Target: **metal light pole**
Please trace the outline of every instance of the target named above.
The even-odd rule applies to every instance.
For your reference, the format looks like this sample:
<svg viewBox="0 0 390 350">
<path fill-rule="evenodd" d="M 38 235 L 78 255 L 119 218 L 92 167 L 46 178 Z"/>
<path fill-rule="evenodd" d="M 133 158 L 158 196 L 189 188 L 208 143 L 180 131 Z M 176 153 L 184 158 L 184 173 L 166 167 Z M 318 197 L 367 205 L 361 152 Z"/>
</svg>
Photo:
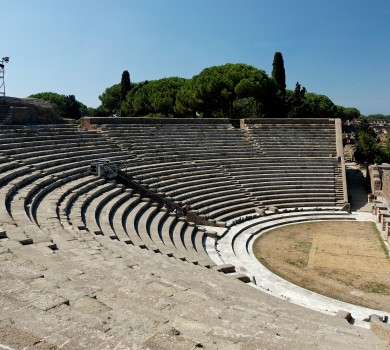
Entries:
<svg viewBox="0 0 390 350">
<path fill-rule="evenodd" d="M 5 96 L 5 82 L 4 78 L 5 68 L 5 63 L 8 63 L 9 61 L 9 57 L 5 56 L 7 57 L 3 57 L 0 62 L 0 96 L 6 97 Z"/>
</svg>

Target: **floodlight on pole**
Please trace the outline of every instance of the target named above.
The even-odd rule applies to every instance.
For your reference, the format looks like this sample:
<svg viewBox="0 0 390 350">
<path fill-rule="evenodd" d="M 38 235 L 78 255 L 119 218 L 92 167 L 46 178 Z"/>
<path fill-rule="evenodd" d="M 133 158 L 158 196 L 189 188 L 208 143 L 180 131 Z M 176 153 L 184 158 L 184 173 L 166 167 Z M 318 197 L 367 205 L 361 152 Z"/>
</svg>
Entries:
<svg viewBox="0 0 390 350">
<path fill-rule="evenodd" d="M 5 97 L 5 82 L 4 78 L 5 68 L 5 63 L 7 63 L 9 62 L 9 58 L 10 57 L 6 56 L 2 58 L 0 62 L 0 96 L 1 96 Z"/>
</svg>

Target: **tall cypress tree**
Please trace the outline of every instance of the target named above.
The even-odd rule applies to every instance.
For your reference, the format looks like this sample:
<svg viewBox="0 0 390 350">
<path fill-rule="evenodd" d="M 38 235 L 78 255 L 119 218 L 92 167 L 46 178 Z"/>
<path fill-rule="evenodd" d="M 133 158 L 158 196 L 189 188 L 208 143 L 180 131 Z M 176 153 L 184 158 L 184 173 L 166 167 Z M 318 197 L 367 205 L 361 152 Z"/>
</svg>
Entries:
<svg viewBox="0 0 390 350">
<path fill-rule="evenodd" d="M 130 75 L 128 71 L 126 69 L 124 72 L 123 70 L 121 81 L 121 102 L 122 102 L 127 99 L 126 98 L 127 93 L 129 92 L 131 88 Z"/>
<path fill-rule="evenodd" d="M 276 81 L 278 88 L 279 91 L 281 92 L 282 96 L 285 96 L 286 90 L 286 81 L 284 63 L 282 53 L 278 52 L 275 52 L 274 56 L 273 65 L 272 76 L 275 81 Z"/>
</svg>

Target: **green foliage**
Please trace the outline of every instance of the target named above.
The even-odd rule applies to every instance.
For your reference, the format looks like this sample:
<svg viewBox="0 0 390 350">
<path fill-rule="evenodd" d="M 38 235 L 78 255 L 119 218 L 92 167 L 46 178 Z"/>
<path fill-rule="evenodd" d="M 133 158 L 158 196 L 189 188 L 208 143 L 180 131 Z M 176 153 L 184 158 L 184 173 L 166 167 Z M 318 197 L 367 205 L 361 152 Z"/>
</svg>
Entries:
<svg viewBox="0 0 390 350">
<path fill-rule="evenodd" d="M 357 160 L 359 160 L 370 164 L 377 163 L 382 163 L 383 157 L 384 159 L 382 150 L 377 142 L 376 138 L 369 134 L 364 132 L 358 132 L 358 145 L 357 149 L 355 153 L 355 158 L 361 158 Z"/>
<path fill-rule="evenodd" d="M 50 102 L 53 106 L 59 115 L 65 118 L 78 119 L 84 116 L 90 115 L 94 113 L 94 109 L 88 107 L 82 103 L 76 100 L 75 96 L 71 95 L 67 96 L 51 92 L 43 92 L 35 94 L 28 96 L 31 98 L 36 98 L 44 100 Z"/>
<path fill-rule="evenodd" d="M 285 104 L 286 102 L 287 116 L 289 118 L 296 118 L 305 117 L 306 112 L 303 108 L 304 98 L 306 93 L 306 89 L 305 87 L 301 88 L 301 86 L 297 81 L 294 91 L 290 90 L 286 91 Z"/>
<path fill-rule="evenodd" d="M 193 84 L 192 80 L 188 80 L 181 88 L 178 92 L 176 96 L 176 101 L 174 109 L 176 113 L 186 116 L 191 117 L 198 117 L 197 110 L 197 106 L 201 104 L 201 100 L 197 98 L 193 89 Z"/>
<path fill-rule="evenodd" d="M 336 106 L 328 97 L 324 95 L 306 92 L 306 89 L 297 83 L 294 91 L 288 90 L 286 92 L 287 116 L 291 118 L 340 118 L 343 120 L 351 120 L 360 116 L 360 112 L 355 108 L 347 108 L 340 106 Z"/>
<path fill-rule="evenodd" d="M 178 92 L 175 111 L 193 116 L 198 115 L 205 117 L 219 117 L 232 118 L 237 117 L 236 111 L 243 109 L 243 104 L 249 106 L 256 102 L 260 113 L 269 115 L 272 111 L 272 106 L 278 103 L 276 84 L 269 78 L 264 71 L 245 64 L 226 64 L 222 66 L 214 66 L 203 70 L 199 75 L 195 76 L 185 84 L 179 92 Z"/>
<path fill-rule="evenodd" d="M 184 78 L 172 77 L 151 81 L 146 81 L 141 83 L 135 84 L 127 95 L 126 101 L 123 102 L 121 108 L 123 116 L 143 116 L 151 114 L 152 115 L 162 115 L 166 117 L 175 117 L 180 116 L 179 112 L 175 111 L 176 96 L 181 87 L 188 81 Z"/>
<path fill-rule="evenodd" d="M 359 118 L 361 114 L 359 110 L 355 108 L 348 108 L 341 106 L 336 105 L 338 106 L 336 106 L 338 113 L 338 117 L 344 121 L 349 120 L 351 120 Z"/>
<path fill-rule="evenodd" d="M 375 132 L 371 127 L 367 118 L 361 118 L 359 121 L 358 127 L 357 128 L 357 132 L 358 134 L 363 133 L 370 135 L 372 137 L 376 137 L 376 133 Z"/>
<path fill-rule="evenodd" d="M 377 137 L 375 131 L 371 128 L 367 119 L 366 118 L 362 118 L 358 126 L 357 131 L 357 137 L 358 139 L 357 148 L 355 152 L 355 156 L 356 160 L 363 162 L 372 164 L 375 163 L 382 163 L 386 158 L 386 149 L 381 148 L 377 141 Z"/>
<path fill-rule="evenodd" d="M 272 77 L 275 81 L 278 89 L 282 95 L 283 96 L 285 96 L 286 92 L 286 78 L 285 73 L 284 62 L 282 54 L 279 52 L 275 52 L 274 57 L 273 64 Z"/>
<path fill-rule="evenodd" d="M 116 114 L 133 117 L 144 116 L 223 118 L 235 119 L 242 118 L 274 117 L 305 118 L 340 118 L 344 120 L 360 117 L 360 112 L 355 108 L 347 108 L 335 105 L 327 96 L 311 93 L 307 93 L 306 89 L 297 82 L 294 90 L 286 90 L 285 74 L 283 57 L 280 52 L 275 52 L 271 79 L 265 72 L 247 64 L 228 64 L 206 68 L 191 79 L 172 77 L 157 80 L 134 83 L 130 82 L 130 75 L 128 71 L 123 71 L 121 82 L 106 89 L 99 97 L 101 104 L 95 112 L 95 116 L 109 116 Z"/>
<path fill-rule="evenodd" d="M 306 93 L 304 97 L 303 103 L 303 107 L 305 114 L 306 112 L 306 117 L 311 118 L 333 118 L 337 117 L 338 109 L 328 97 L 324 95 L 320 95 L 312 93 Z"/>
<path fill-rule="evenodd" d="M 123 70 L 121 81 L 121 102 L 125 101 L 126 99 L 127 94 L 131 89 L 130 75 L 128 71 L 126 69 L 124 72 Z"/>
<path fill-rule="evenodd" d="M 80 111 L 83 118 L 84 117 L 89 116 L 93 116 L 95 113 L 95 108 L 89 107 L 88 107 L 85 105 L 81 103 Z"/>
<path fill-rule="evenodd" d="M 27 97 L 31 98 L 35 98 L 44 100 L 50 102 L 59 114 L 66 102 L 66 97 L 65 95 L 61 95 L 57 93 L 49 92 L 42 92 L 40 93 L 33 94 Z"/>
<path fill-rule="evenodd" d="M 74 95 L 70 95 L 66 98 L 65 102 L 65 106 L 64 104 L 63 111 L 64 115 L 68 117 L 69 118 L 75 119 L 77 120 L 81 118 L 81 113 L 80 109 L 81 107 L 80 103 L 76 100 Z"/>
<path fill-rule="evenodd" d="M 99 96 L 99 100 L 101 101 L 101 105 L 97 109 L 96 114 L 99 116 L 110 116 L 116 113 L 120 110 L 121 102 L 121 84 L 114 84 L 113 86 L 109 87 L 104 91 L 102 95 Z"/>
<path fill-rule="evenodd" d="M 134 84 L 131 84 L 130 79 L 130 73 L 126 70 L 122 72 L 121 82 L 113 85 L 109 87 L 99 96 L 99 100 L 101 101 L 101 105 L 96 109 L 95 116 L 106 117 L 119 114 L 121 110 L 121 105 L 126 99 L 127 95 L 131 89 Z"/>
</svg>

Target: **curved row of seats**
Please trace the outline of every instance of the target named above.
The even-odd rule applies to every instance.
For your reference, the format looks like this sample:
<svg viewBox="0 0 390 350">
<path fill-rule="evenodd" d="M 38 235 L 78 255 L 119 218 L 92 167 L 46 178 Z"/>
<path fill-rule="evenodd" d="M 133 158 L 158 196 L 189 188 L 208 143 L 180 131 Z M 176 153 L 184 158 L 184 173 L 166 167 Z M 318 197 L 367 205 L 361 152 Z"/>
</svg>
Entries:
<svg viewBox="0 0 390 350">
<path fill-rule="evenodd" d="M 17 185 L 13 184 L 7 193 L 6 208 L 28 239 L 34 236 L 35 241 L 50 241 L 47 231 L 34 229 L 36 224 L 43 228 L 46 223 L 40 220 L 42 207 L 49 207 L 45 199 L 60 188 L 69 187 L 67 195 L 61 194 L 57 213 L 62 222 L 76 229 L 84 229 L 97 234 L 103 233 L 112 239 L 119 239 L 116 233 L 126 242 L 208 266 L 213 264 L 204 252 L 204 232 L 195 225 L 191 225 L 171 214 L 162 214 L 163 208 L 154 208 L 138 199 L 138 201 L 128 194 L 124 195 L 124 189 L 113 184 L 92 182 L 85 173 L 89 162 L 98 158 L 124 159 L 134 156 L 134 153 L 123 154 L 116 143 L 107 140 L 98 133 L 80 131 L 74 126 L 58 126 L 36 128 L 32 127 L 19 127 L 12 130 L 13 138 L 8 135 L 3 137 L 0 146 L 6 157 L 12 157 L 25 166 L 26 176 Z M 192 210 L 216 220 L 230 220 L 243 215 L 255 213 L 256 206 L 266 203 L 268 191 L 272 192 L 272 204 L 279 192 L 283 199 L 291 188 L 292 200 L 296 200 L 295 194 L 299 194 L 300 199 L 305 197 L 304 191 L 311 188 L 297 188 L 292 179 L 285 189 L 268 187 L 256 190 L 248 186 L 250 178 L 244 178 L 248 173 L 256 176 L 260 184 L 266 183 L 265 178 L 252 170 L 255 165 L 266 176 L 267 170 L 273 175 L 278 168 L 283 172 L 286 165 L 269 161 L 261 161 L 257 163 L 252 159 L 242 158 L 188 162 L 164 163 L 157 166 L 145 165 L 132 167 L 129 171 L 134 177 L 179 202 L 188 202 Z M 316 173 L 315 167 L 309 163 L 297 168 L 293 174 L 299 176 L 309 168 L 312 173 Z M 117 219 L 112 207 L 122 210 L 122 216 Z M 108 219 L 100 220 L 100 213 L 111 212 Z M 42 143 L 50 144 L 50 152 L 44 153 Z M 113 222 L 122 222 L 123 229 L 115 225 L 115 231 Z M 235 166 L 242 169 L 237 177 Z M 334 205 L 334 203 L 323 201 L 323 205 Z M 68 142 L 75 145 L 67 148 Z M 131 203 L 123 210 L 127 202 Z M 154 230 L 150 229 L 152 221 Z M 157 216 L 159 221 L 152 220 Z"/>
<path fill-rule="evenodd" d="M 331 158 L 318 158 L 310 159 L 303 158 L 299 159 L 288 159 L 281 161 L 278 159 L 264 161 L 260 160 L 224 161 L 222 165 L 227 173 L 234 179 L 249 193 L 263 203 L 263 205 L 273 205 L 281 208 L 296 207 L 319 206 L 341 206 L 343 203 L 343 190 L 340 170 L 340 166 L 336 160 Z"/>
<path fill-rule="evenodd" d="M 4 157 L 3 175 L 4 211 L 2 223 L 16 226 L 13 231 L 26 242 L 37 241 L 50 241 L 48 234 L 41 229 L 37 230 L 35 226 L 43 227 L 47 223 L 40 218 L 49 205 L 47 201 L 54 193 L 58 196 L 56 214 L 61 223 L 99 234 L 105 231 L 107 236 L 171 255 L 194 261 L 204 260 L 203 265 L 211 266 L 209 259 L 197 259 L 204 254 L 204 233 L 195 225 L 191 225 L 171 214 L 163 212 L 163 208 L 156 208 L 131 194 L 124 194 L 124 188 L 111 183 L 91 180 L 86 173 L 89 163 L 97 158 L 107 158 L 114 160 L 136 159 L 138 155 L 131 150 L 126 153 L 110 133 L 119 128 L 107 127 L 106 134 L 82 131 L 72 125 L 55 126 L 23 127 L 7 128 L 1 137 L 0 150 Z M 219 221 L 228 221 L 240 216 L 255 213 L 255 208 L 260 205 L 299 206 L 337 206 L 334 197 L 335 186 L 332 182 L 335 165 L 332 160 L 324 159 L 314 161 L 304 160 L 299 164 L 289 161 L 250 158 L 246 156 L 241 158 L 217 158 L 205 160 L 147 164 L 137 165 L 127 170 L 131 175 L 156 191 L 180 203 L 188 203 L 193 211 Z M 150 128 L 149 133 L 165 139 L 178 135 L 185 136 L 195 149 L 194 137 L 208 137 L 215 132 L 215 138 L 223 142 L 239 140 L 243 131 L 224 126 L 202 127 L 177 130 L 172 127 L 158 125 Z M 127 126 L 132 138 L 147 127 L 141 125 L 133 129 Z M 272 182 L 275 175 L 281 180 L 276 186 Z M 50 149 L 45 152 L 45 144 L 50 145 Z M 119 133 L 125 135 L 122 126 Z M 117 218 L 116 209 L 122 215 Z M 321 183 L 322 189 L 314 188 Z M 213 147 L 209 144 L 208 149 L 213 151 Z M 148 132 L 141 139 L 148 138 Z M 104 220 L 99 217 L 104 212 Z M 234 135 L 229 137 L 225 140 L 225 135 Z"/>
<path fill-rule="evenodd" d="M 209 233 L 203 226 L 192 223 L 120 184 L 90 175 L 87 170 L 91 161 L 101 158 L 116 160 L 134 159 L 136 165 L 128 171 L 135 179 L 178 202 L 189 201 L 194 209 L 215 219 L 228 221 L 254 211 L 260 200 L 243 189 L 228 167 L 227 158 L 208 158 L 205 153 L 195 160 L 173 162 L 169 155 L 163 155 L 169 162 L 149 164 L 151 157 L 144 162 L 136 150 L 125 148 L 99 132 L 83 132 L 74 125 L 40 126 L 33 127 L 8 127 L 0 131 L 0 226 L 6 234 L 0 233 L 2 288 L 0 295 L 0 310 L 2 324 L 10 318 L 15 331 L 31 331 L 39 338 L 63 348 L 94 349 L 129 347 L 135 344 L 146 348 L 171 347 L 173 340 L 179 348 L 195 348 L 200 341 L 206 347 L 234 348 L 247 347 L 249 338 L 254 348 L 261 346 L 284 348 L 313 347 L 320 341 L 339 349 L 346 340 L 357 349 L 381 343 L 370 334 L 359 331 L 359 336 L 333 336 L 339 328 L 352 332 L 345 322 L 320 316 L 262 295 L 250 287 L 228 280 L 213 269 L 200 269 L 197 265 L 209 267 L 221 264 L 211 259 L 205 248 Z M 268 327 L 271 323 L 278 326 L 283 337 L 276 336 Z M 167 324 L 178 329 L 164 333 Z M 297 326 L 302 335 L 300 341 L 296 339 Z M 242 340 L 228 335 L 242 333 Z M 291 323 L 296 325 L 293 332 L 288 329 Z M 232 278 L 240 278 L 240 274 L 231 273 Z M 240 326 L 236 321 L 240 312 Z M 284 310 L 282 318 L 279 310 Z"/>
<path fill-rule="evenodd" d="M 101 129 L 101 133 L 124 149 L 128 150 L 137 155 L 138 162 L 142 164 L 161 162 L 198 160 L 207 160 L 216 156 L 215 151 L 217 148 L 219 157 L 246 157 L 250 155 L 256 156 L 257 152 L 253 149 L 239 130 L 227 125 L 196 125 L 176 124 L 172 125 L 163 123 L 158 125 L 140 124 L 141 125 L 133 124 L 103 125 Z"/>
<path fill-rule="evenodd" d="M 174 213 L 170 213 L 156 203 L 151 203 L 148 198 L 142 198 L 131 190 L 125 190 L 122 185 L 117 185 L 113 183 L 103 183 L 92 187 L 87 184 L 76 191 L 69 192 L 60 205 L 61 220 L 78 230 L 86 230 L 94 234 L 107 236 L 111 239 L 119 241 L 179 259 L 209 267 L 216 265 L 208 257 L 203 248 L 204 230 L 192 224 L 187 223 L 184 219 L 179 217 Z"/>
<path fill-rule="evenodd" d="M 252 208 L 258 205 L 273 205 L 283 208 L 291 207 L 342 206 L 344 202 L 341 169 L 336 154 L 335 124 L 331 119 L 312 123 L 277 123 L 273 126 L 268 122 L 250 125 L 243 129 L 236 129 L 226 125 L 200 125 L 144 123 L 126 124 L 103 124 L 100 131 L 108 138 L 119 144 L 122 148 L 136 153 L 140 156 L 128 173 L 159 191 L 165 192 L 179 201 L 190 201 L 202 213 L 218 220 L 226 220 L 237 214 L 239 210 L 250 210 L 249 207 L 239 206 L 227 216 L 209 209 L 206 202 L 204 206 L 196 204 L 197 198 L 191 198 L 204 188 L 205 193 L 218 192 L 220 183 L 215 186 L 211 183 L 219 176 L 229 183 L 227 191 L 240 191 Z M 274 187 L 269 187 L 270 182 L 279 187 L 277 192 Z"/>
<path fill-rule="evenodd" d="M 86 173 L 89 163 L 97 158 L 107 158 L 113 160 L 125 160 L 139 156 L 130 150 L 126 153 L 116 142 L 100 133 L 83 131 L 72 125 L 61 126 L 18 127 L 7 129 L 1 137 L 0 148 L 4 158 L 3 176 L 5 199 L 3 205 L 9 217 L 1 222 L 12 225 L 7 231 L 25 243 L 52 242 L 52 232 L 55 228 L 71 239 L 75 232 L 85 231 L 104 236 L 143 248 L 209 267 L 214 265 L 204 249 L 207 234 L 201 227 L 187 222 L 173 213 L 169 213 L 159 206 L 114 183 L 107 183 L 101 179 L 94 179 Z M 148 163 L 132 167 L 129 171 L 134 178 L 178 202 L 188 202 L 192 210 L 211 219 L 228 221 L 243 215 L 255 213 L 255 208 L 267 198 L 265 192 L 259 200 L 259 192 L 250 192 L 245 186 L 245 176 L 260 168 L 264 174 L 277 169 L 284 172 L 284 164 L 245 158 L 224 158 L 214 160 L 182 161 L 148 165 Z M 224 126 L 208 128 L 195 128 L 197 137 L 204 134 L 208 137 L 216 131 L 234 134 L 233 140 L 237 141 L 241 131 Z M 310 168 L 316 174 L 315 166 L 306 163 L 295 170 L 300 174 Z M 293 185 L 291 193 L 299 193 L 302 188 Z M 170 128 L 171 136 L 183 134 Z M 248 171 L 238 173 L 234 166 Z M 50 145 L 50 149 L 44 153 L 45 144 Z M 276 195 L 283 192 L 274 190 L 273 201 Z M 184 134 L 190 139 L 191 131 Z M 63 228 L 70 228 L 70 234 Z"/>
<path fill-rule="evenodd" d="M 162 192 L 180 202 L 189 202 L 192 208 L 217 220 L 228 220 L 231 216 L 228 211 L 224 213 L 212 211 L 214 205 L 223 206 L 226 211 L 230 207 L 234 213 L 234 206 L 241 200 L 247 203 L 247 207 L 237 208 L 250 210 L 246 214 L 258 206 L 274 205 L 282 208 L 287 207 L 338 206 L 343 204 L 342 190 L 342 183 L 335 178 L 338 166 L 333 159 L 317 160 L 307 160 L 303 165 L 296 162 L 283 162 L 234 159 L 230 161 L 222 160 L 199 163 L 169 163 L 169 170 L 154 165 L 128 168 L 127 172 L 132 176 L 156 191 Z M 237 198 L 238 202 L 234 202 Z"/>
<path fill-rule="evenodd" d="M 281 123 L 273 121 L 265 121 L 260 124 L 256 124 L 250 125 L 247 130 L 248 136 L 257 146 L 266 157 L 285 157 L 289 156 L 300 157 L 324 157 L 324 155 L 336 155 L 336 135 L 334 122 L 328 120 L 318 121 L 315 123 L 306 123 L 302 124 L 289 122 L 285 120 Z"/>
<path fill-rule="evenodd" d="M 21 347 L 48 346 L 67 349 L 148 348 L 217 348 L 229 349 L 250 348 L 307 349 L 317 347 L 321 348 L 344 349 L 346 342 L 355 349 L 364 349 L 368 347 L 385 348 L 385 344 L 367 329 L 355 329 L 343 319 L 308 311 L 285 301 L 278 300 L 244 284 L 229 280 L 212 270 L 185 263 L 178 260 L 99 235 L 80 233 L 72 240 L 58 240 L 58 250 L 53 250 L 36 244 L 18 247 L 0 239 L 2 254 L 2 285 L 0 298 L 2 345 L 11 348 Z M 18 339 L 17 343 L 6 336 L 11 333 Z"/>
<path fill-rule="evenodd" d="M 304 289 L 280 278 L 274 274 L 258 262 L 258 258 L 253 253 L 253 246 L 255 239 L 264 233 L 270 230 L 281 226 L 314 221 L 325 221 L 329 220 L 338 221 L 355 220 L 355 218 L 345 211 L 323 210 L 314 209 L 312 210 L 285 210 L 275 213 L 266 210 L 265 215 L 232 225 L 217 241 L 216 247 L 208 247 L 210 254 L 218 257 L 218 264 L 233 264 L 238 272 L 243 272 L 256 284 L 259 289 L 264 290 L 273 295 L 282 299 L 286 299 L 295 304 L 310 308 L 314 310 L 326 313 L 336 313 L 341 309 L 348 309 L 355 317 L 356 325 L 369 318 L 371 314 L 378 313 L 387 314 L 387 311 L 380 311 L 363 307 L 355 306 L 343 302 L 339 300 L 333 300 L 329 298 Z"/>
<path fill-rule="evenodd" d="M 16 128 L 17 142 L 11 142 L 11 138 L 5 136 L 7 146 L 2 153 L 15 155 L 20 163 L 27 163 L 31 167 L 22 167 L 27 173 L 25 178 L 16 184 L 11 182 L 1 190 L 7 191 L 4 206 L 10 214 L 9 220 L 13 223 L 17 223 L 14 230 L 6 229 L 12 237 L 12 232 L 19 228 L 26 237 L 23 241 L 27 243 L 52 240 L 50 231 L 54 228 L 61 229 L 56 219 L 61 222 L 63 227 L 71 227 L 76 230 L 85 229 L 96 234 L 104 234 L 112 239 L 118 239 L 157 251 L 151 241 L 146 239 L 148 235 L 141 235 L 146 230 L 137 223 L 143 223 L 147 219 L 139 220 L 138 205 L 133 208 L 129 205 L 135 196 L 130 194 L 123 195 L 123 187 L 89 176 L 86 172 L 89 162 L 101 157 L 116 160 L 126 160 L 128 156 L 117 150 L 115 145 L 110 145 L 95 133 L 80 132 L 79 146 L 75 148 L 78 155 L 79 162 L 73 162 L 74 153 L 65 151 L 67 139 L 76 139 L 79 132 L 75 127 L 68 126 L 66 132 L 64 127 L 57 128 L 53 127 L 41 127 L 39 131 L 33 128 Z M 165 238 L 165 244 L 169 244 L 170 239 L 163 236 L 167 233 L 173 237 L 172 232 L 177 232 L 178 237 L 185 237 L 180 245 L 178 239 L 168 254 L 176 255 L 189 260 L 198 264 L 197 250 L 205 255 L 203 248 L 194 244 L 185 246 L 185 242 L 189 243 L 187 237 L 195 237 L 194 228 L 187 224 L 180 230 L 175 218 L 171 223 L 171 218 L 164 218 L 165 226 L 158 226 L 160 230 L 159 236 Z M 48 155 L 37 155 L 36 147 L 40 147 L 34 137 L 35 133 L 39 134 L 43 141 L 51 144 L 51 149 Z M 113 208 L 121 208 L 121 204 L 128 205 L 125 214 L 125 219 L 114 217 Z M 135 231 L 133 227 L 125 231 L 126 239 L 118 226 L 117 222 L 124 222 L 124 228 L 138 224 Z M 11 162 L 5 163 L 9 158 L 4 157 L 4 170 L 14 169 Z M 111 218 L 100 219 L 100 214 L 112 211 Z M 33 170 L 36 166 L 40 169 L 43 159 L 46 163 L 44 172 Z M 199 231 L 198 238 L 193 240 L 198 244 L 202 242 L 203 233 Z M 212 262 L 204 256 L 203 266 L 211 266 Z M 88 164 L 82 156 L 93 149 L 94 153 L 88 154 Z M 116 225 L 116 230 L 112 230 L 114 221 Z M 66 140 L 59 135 L 66 134 Z M 183 234 L 187 230 L 193 230 L 187 234 Z M 68 235 L 63 229 L 61 234 Z M 14 171 L 15 177 L 20 173 Z M 6 182 L 8 177 L 1 178 Z M 19 146 L 23 141 L 23 149 Z M 15 148 L 20 151 L 14 153 Z M 56 164 L 62 163 L 60 167 Z M 193 250 L 192 254 L 187 252 Z M 163 241 L 160 246 L 164 245 Z"/>
<path fill-rule="evenodd" d="M 181 163 L 169 163 L 169 170 L 165 170 L 151 165 L 150 166 L 134 167 L 127 169 L 127 173 L 143 183 L 178 202 L 188 203 L 192 209 L 203 215 L 207 215 L 208 218 L 219 221 L 223 221 L 241 214 L 246 214 L 253 213 L 257 205 L 257 201 L 249 195 L 245 194 L 235 181 L 229 178 L 222 169 L 215 165 L 215 162 Z"/>
<path fill-rule="evenodd" d="M 8 222 L 14 226 L 5 228 L 9 236 L 13 237 L 24 243 L 51 242 L 53 238 L 52 233 L 55 230 L 68 237 L 70 233 L 62 228 L 69 227 L 75 230 L 85 229 L 96 234 L 104 234 L 108 237 L 157 251 L 156 245 L 150 237 L 148 215 L 144 215 L 143 207 L 149 206 L 149 202 L 131 201 L 137 196 L 124 192 L 124 188 L 90 176 L 86 173 L 89 163 L 99 157 L 115 160 L 125 160 L 128 155 L 124 155 L 96 133 L 79 132 L 74 126 L 46 127 L 42 126 L 38 128 L 16 127 L 13 133 L 14 138 L 9 137 L 8 132 L 1 140 L 1 150 L 6 156 L 2 158 L 4 165 L 2 169 L 5 172 L 11 169 L 17 180 L 13 182 L 11 177 L 5 174 L 1 181 L 8 182 L 1 190 L 5 193 L 4 212 L 9 214 Z M 207 256 L 202 247 L 203 232 L 193 225 L 184 223 L 168 213 L 160 218 L 162 223 L 155 223 L 159 230 L 157 236 L 161 238 L 158 244 L 163 253 L 209 267 L 215 265 Z M 66 148 L 68 140 L 75 139 L 78 143 L 73 153 Z M 123 218 L 118 218 L 114 208 L 121 208 L 122 204 L 127 206 Z M 43 142 L 50 144 L 51 148 L 47 153 L 41 150 Z M 19 168 L 27 173 L 21 180 Z M 19 163 L 9 162 L 11 154 Z M 117 227 L 119 222 L 123 223 L 124 228 Z M 170 248 L 164 250 L 163 246 L 170 244 Z M 28 164 L 28 166 L 16 166 L 20 163 Z M 44 171 L 32 170 L 36 167 L 40 170 L 44 167 Z M 7 220 L 2 219 L 2 224 L 6 224 Z M 73 163 L 73 158 L 79 160 Z M 60 161 L 61 167 L 57 166 Z"/>
<path fill-rule="evenodd" d="M 52 240 L 37 226 L 38 217 L 36 213 L 39 204 L 43 197 L 55 189 L 69 182 L 84 177 L 91 161 L 101 157 L 116 160 L 121 160 L 129 158 L 122 151 L 113 146 L 96 133 L 81 132 L 76 125 L 52 125 L 50 126 L 18 126 L 5 128 L 0 135 L 0 151 L 10 166 L 1 168 L 0 180 L 2 197 L 0 203 L 2 210 L 1 224 L 8 225 L 7 231 L 8 235 L 16 237 L 19 241 L 27 243 Z"/>
</svg>

